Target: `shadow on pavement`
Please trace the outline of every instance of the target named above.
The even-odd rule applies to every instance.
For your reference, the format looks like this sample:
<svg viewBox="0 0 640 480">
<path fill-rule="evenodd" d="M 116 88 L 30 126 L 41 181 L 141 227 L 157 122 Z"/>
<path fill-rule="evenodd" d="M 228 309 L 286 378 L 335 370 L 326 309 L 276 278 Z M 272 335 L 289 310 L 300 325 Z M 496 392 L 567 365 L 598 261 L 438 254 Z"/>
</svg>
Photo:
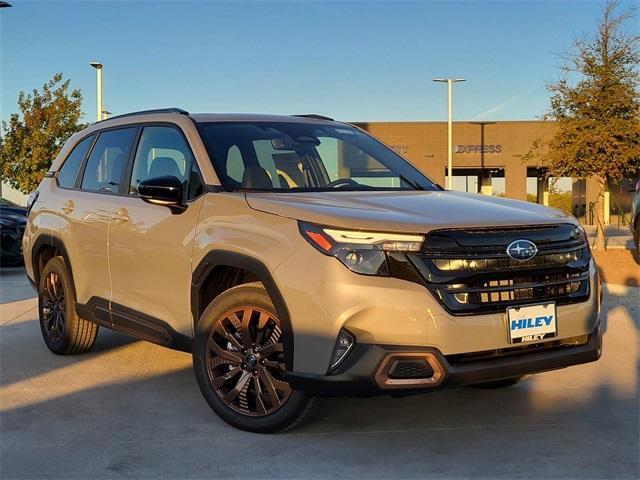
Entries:
<svg viewBox="0 0 640 480">
<path fill-rule="evenodd" d="M 24 300 L 36 297 L 36 293 L 29 283 L 26 278 L 26 272 L 24 267 L 0 267 L 0 278 L 1 282 L 0 291 L 0 304 Z"/>
</svg>

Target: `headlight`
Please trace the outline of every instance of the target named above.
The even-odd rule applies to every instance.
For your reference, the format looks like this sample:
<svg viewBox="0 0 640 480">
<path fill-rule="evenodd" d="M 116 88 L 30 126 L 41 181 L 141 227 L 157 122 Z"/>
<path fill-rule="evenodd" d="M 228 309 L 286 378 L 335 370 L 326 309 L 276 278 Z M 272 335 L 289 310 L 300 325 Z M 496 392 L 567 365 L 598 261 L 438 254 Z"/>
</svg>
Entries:
<svg viewBox="0 0 640 480">
<path fill-rule="evenodd" d="M 571 234 L 571 237 L 577 239 L 584 241 L 588 240 L 587 239 L 587 235 L 586 232 L 583 227 L 580 225 L 575 227 Z"/>
<path fill-rule="evenodd" d="M 421 250 L 424 239 L 424 235 L 387 233 L 346 230 L 322 227 L 302 222 L 299 222 L 299 227 L 302 234 L 309 243 L 324 254 L 336 257 L 349 269 L 359 274 L 389 276 L 387 261 L 387 252 L 415 252 Z"/>
</svg>

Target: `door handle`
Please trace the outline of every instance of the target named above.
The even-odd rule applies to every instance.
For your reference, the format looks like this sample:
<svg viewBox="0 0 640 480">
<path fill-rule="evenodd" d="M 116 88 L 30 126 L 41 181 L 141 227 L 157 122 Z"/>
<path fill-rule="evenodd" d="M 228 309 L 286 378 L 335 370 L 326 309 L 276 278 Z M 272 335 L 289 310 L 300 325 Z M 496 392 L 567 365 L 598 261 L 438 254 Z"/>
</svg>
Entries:
<svg viewBox="0 0 640 480">
<path fill-rule="evenodd" d="M 126 222 L 130 219 L 129 218 L 128 212 L 126 208 L 120 208 L 114 213 L 113 213 L 111 217 L 112 221 L 116 224 L 121 224 Z"/>
<path fill-rule="evenodd" d="M 74 210 L 75 206 L 73 201 L 72 200 L 68 200 L 62 205 L 61 209 L 65 214 L 69 214 L 70 213 Z"/>
</svg>

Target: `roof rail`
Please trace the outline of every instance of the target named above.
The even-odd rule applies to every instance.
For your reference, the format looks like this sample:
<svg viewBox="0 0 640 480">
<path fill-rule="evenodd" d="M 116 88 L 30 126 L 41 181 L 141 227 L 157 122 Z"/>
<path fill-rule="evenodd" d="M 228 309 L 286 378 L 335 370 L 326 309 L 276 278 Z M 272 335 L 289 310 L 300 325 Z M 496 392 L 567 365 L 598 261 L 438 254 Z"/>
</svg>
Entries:
<svg viewBox="0 0 640 480">
<path fill-rule="evenodd" d="M 164 113 L 176 113 L 185 115 L 189 115 L 189 112 L 179 108 L 173 107 L 171 108 L 155 109 L 139 111 L 127 113 L 111 117 L 110 118 L 101 120 L 95 123 L 103 122 L 103 121 L 121 118 L 132 116 L 136 116 L 149 114 Z"/>
<path fill-rule="evenodd" d="M 333 121 L 335 120 L 332 118 L 317 114 L 298 114 L 296 115 L 292 115 L 296 117 L 301 117 L 315 119 Z"/>
</svg>

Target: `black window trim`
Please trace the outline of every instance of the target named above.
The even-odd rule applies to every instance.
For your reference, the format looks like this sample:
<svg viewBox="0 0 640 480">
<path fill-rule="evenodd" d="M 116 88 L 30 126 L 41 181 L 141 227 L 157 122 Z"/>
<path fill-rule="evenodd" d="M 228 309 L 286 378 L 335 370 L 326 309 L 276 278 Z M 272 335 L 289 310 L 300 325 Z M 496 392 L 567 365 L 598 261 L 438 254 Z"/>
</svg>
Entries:
<svg viewBox="0 0 640 480">
<path fill-rule="evenodd" d="M 198 199 L 203 195 L 209 192 L 202 176 L 202 170 L 194 153 L 190 143 L 184 131 L 178 124 L 168 121 L 151 121 L 136 123 L 138 130 L 134 139 L 134 146 L 130 154 L 124 173 L 125 177 L 122 183 L 126 184 L 126 188 L 120 195 L 133 198 L 139 198 L 138 193 L 130 193 L 131 178 L 136 155 L 139 147 L 139 143 L 144 127 L 166 127 L 175 129 L 183 138 L 191 156 L 192 162 L 189 167 L 190 170 L 194 162 L 198 168 L 198 176 L 203 187 L 202 192 L 197 196 L 193 198 L 185 200 L 185 204 L 189 204 Z M 185 193 L 188 194 L 188 187 Z"/>
</svg>

